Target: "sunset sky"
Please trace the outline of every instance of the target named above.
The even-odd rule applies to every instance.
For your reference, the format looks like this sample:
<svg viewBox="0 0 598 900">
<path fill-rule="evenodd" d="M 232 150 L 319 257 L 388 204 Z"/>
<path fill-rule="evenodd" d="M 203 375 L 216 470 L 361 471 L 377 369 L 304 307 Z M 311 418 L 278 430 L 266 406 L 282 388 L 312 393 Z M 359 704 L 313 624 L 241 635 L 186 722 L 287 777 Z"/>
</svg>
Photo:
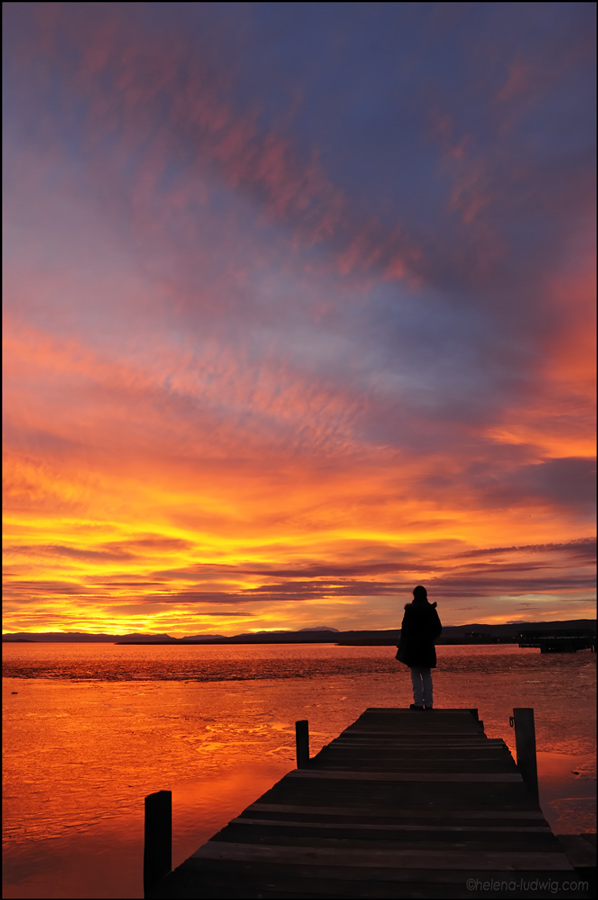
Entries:
<svg viewBox="0 0 598 900">
<path fill-rule="evenodd" d="M 50 3 L 4 3 L 4 631 L 166 632 L 174 636 L 308 627 L 397 628 L 414 584 L 425 584 L 445 624 L 571 619 L 595 615 L 595 3 Z"/>
</svg>

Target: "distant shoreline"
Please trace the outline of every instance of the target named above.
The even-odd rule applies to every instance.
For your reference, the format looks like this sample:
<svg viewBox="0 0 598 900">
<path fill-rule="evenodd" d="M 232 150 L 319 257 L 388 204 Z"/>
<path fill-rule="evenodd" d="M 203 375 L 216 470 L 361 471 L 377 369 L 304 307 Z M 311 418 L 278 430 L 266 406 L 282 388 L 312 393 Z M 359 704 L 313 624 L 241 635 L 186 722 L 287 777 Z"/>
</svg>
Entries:
<svg viewBox="0 0 598 900">
<path fill-rule="evenodd" d="M 260 645 L 280 645 L 323 644 L 341 646 L 396 646 L 396 641 L 388 639 L 371 639 L 335 640 L 330 638 L 313 640 L 307 639 L 254 639 L 226 638 L 228 639 L 188 640 L 182 639 L 160 640 L 139 640 L 123 641 L 95 640 L 85 639 L 80 640 L 58 639 L 53 640 L 15 639 L 3 639 L 2 644 L 21 644 L 25 643 L 48 644 L 52 643 L 69 644 L 105 644 L 125 646 L 146 646 L 150 645 L 163 646 L 180 646 L 193 645 L 210 646 L 259 644 Z M 508 638 L 488 640 L 451 638 L 437 641 L 435 645 L 489 645 L 518 643 L 518 638 Z"/>
<path fill-rule="evenodd" d="M 225 640 L 199 640 L 143 641 L 118 641 L 113 643 L 120 645 L 195 645 L 207 646 L 212 645 L 236 645 L 249 644 L 272 645 L 303 644 L 324 644 L 340 646 L 397 646 L 396 639 L 359 639 L 335 640 L 331 638 L 311 640 L 305 639 L 253 639 L 229 638 Z M 436 645 L 492 645 L 510 643 L 518 643 L 518 638 L 511 638 L 487 640 L 469 640 L 457 638 L 453 639 L 435 641 Z"/>
<path fill-rule="evenodd" d="M 6 633 L 2 635 L 2 643 L 108 643 L 120 645 L 207 645 L 246 644 L 331 644 L 345 646 L 397 646 L 400 636 L 400 629 L 358 629 L 342 631 L 334 628 L 322 626 L 311 629 L 251 632 L 228 636 L 216 634 L 174 638 L 165 633 L 153 635 L 134 633 L 119 635 L 105 633 L 65 632 L 28 632 Z M 519 643 L 525 633 L 526 638 L 536 635 L 545 639 L 552 636 L 566 637 L 596 635 L 596 620 L 590 619 L 540 622 L 527 622 L 496 624 L 475 623 L 453 626 L 444 626 L 437 645 L 490 645 L 504 643 Z"/>
</svg>

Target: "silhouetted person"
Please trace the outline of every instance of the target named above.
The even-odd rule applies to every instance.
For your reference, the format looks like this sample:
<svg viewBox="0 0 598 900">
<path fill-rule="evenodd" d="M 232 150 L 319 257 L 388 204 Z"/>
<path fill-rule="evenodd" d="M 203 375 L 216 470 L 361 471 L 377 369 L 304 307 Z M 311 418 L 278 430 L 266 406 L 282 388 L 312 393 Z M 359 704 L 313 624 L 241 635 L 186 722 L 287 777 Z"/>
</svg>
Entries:
<svg viewBox="0 0 598 900">
<path fill-rule="evenodd" d="M 405 611 L 401 628 L 401 633 L 396 658 L 411 668 L 414 702 L 410 707 L 412 709 L 429 710 L 433 709 L 433 691 L 431 669 L 436 667 L 436 653 L 434 643 L 441 634 L 442 628 L 436 608 L 436 602 L 430 604 L 427 598 L 427 590 L 422 586 L 416 586 L 413 591 L 413 602 L 405 605 Z"/>
</svg>

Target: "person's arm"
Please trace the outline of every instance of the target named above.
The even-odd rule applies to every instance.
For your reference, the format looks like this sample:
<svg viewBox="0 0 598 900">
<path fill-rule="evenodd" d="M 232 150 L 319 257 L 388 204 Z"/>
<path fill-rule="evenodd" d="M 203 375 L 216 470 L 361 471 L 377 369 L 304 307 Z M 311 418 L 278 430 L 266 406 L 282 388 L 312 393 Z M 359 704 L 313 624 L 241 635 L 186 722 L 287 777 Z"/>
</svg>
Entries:
<svg viewBox="0 0 598 900">
<path fill-rule="evenodd" d="M 409 631 L 411 623 L 410 608 L 406 607 L 403 618 L 401 626 L 401 633 Z"/>
<path fill-rule="evenodd" d="M 399 642 L 397 645 L 398 648 L 401 647 L 408 630 L 408 622 L 409 618 L 407 609 L 405 609 L 400 631 Z"/>
</svg>

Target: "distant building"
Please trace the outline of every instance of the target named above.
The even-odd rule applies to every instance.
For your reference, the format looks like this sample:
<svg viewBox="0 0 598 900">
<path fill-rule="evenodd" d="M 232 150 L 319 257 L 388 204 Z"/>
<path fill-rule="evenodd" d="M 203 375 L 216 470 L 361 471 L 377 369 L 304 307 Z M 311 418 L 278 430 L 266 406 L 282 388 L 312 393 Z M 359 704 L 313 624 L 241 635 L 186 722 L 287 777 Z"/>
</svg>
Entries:
<svg viewBox="0 0 598 900">
<path fill-rule="evenodd" d="M 591 649 L 594 653 L 596 649 L 596 631 L 589 629 L 556 629 L 544 631 L 519 631 L 519 646 L 539 648 L 542 653 L 574 652 L 585 649 Z"/>
</svg>

